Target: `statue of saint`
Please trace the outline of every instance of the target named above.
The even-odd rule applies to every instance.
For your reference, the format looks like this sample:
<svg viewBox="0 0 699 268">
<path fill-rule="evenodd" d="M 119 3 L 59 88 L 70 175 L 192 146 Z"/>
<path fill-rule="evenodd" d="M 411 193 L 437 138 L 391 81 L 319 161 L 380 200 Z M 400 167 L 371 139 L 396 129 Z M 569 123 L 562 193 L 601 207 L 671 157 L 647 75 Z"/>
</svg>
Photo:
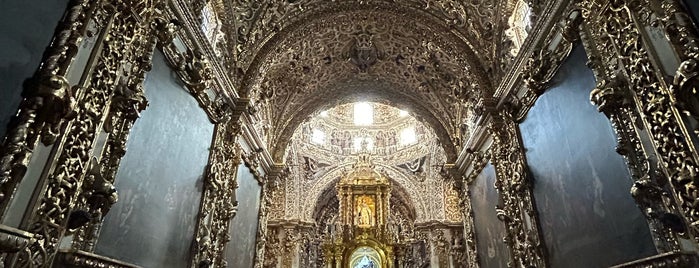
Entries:
<svg viewBox="0 0 699 268">
<path fill-rule="evenodd" d="M 372 212 L 369 206 L 364 198 L 360 198 L 358 203 L 357 210 L 357 225 L 362 226 L 369 226 L 373 225 L 372 223 L 372 219 L 373 217 Z"/>
</svg>

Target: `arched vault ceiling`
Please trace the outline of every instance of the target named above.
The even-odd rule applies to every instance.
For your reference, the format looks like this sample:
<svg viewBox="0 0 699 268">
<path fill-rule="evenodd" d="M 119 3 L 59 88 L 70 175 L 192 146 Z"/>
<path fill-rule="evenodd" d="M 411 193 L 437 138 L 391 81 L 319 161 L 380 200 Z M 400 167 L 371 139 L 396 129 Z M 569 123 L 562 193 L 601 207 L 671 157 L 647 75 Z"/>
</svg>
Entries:
<svg viewBox="0 0 699 268">
<path fill-rule="evenodd" d="M 236 44 L 234 55 L 239 68 L 247 70 L 251 63 L 270 41 L 292 30 L 300 25 L 306 25 L 319 18 L 326 17 L 334 17 L 338 14 L 361 10 L 369 10 L 397 14 L 411 21 L 432 25 L 432 30 L 444 33 L 449 33 L 470 49 L 480 53 L 471 55 L 478 56 L 478 60 L 484 66 L 490 66 L 497 37 L 495 33 L 499 21 L 496 14 L 498 6 L 497 1 L 493 0 L 462 1 L 456 0 L 406 0 L 402 1 L 386 0 L 336 0 L 332 1 L 312 0 L 263 1 L 237 0 L 229 2 L 229 10 L 233 11 L 234 33 L 228 35 L 235 38 L 229 43 Z"/>
<path fill-rule="evenodd" d="M 267 140 L 276 160 L 280 160 L 289 138 L 300 122 L 323 106 L 328 106 L 329 99 L 373 97 L 390 102 L 397 106 L 409 106 L 416 116 L 426 119 L 436 131 L 445 147 L 458 148 L 465 137 L 460 131 L 465 119 L 463 110 L 481 97 L 491 83 L 484 75 L 480 63 L 469 46 L 453 37 L 446 28 L 436 28 L 415 18 L 382 10 L 355 10 L 319 18 L 290 32 L 282 39 L 276 40 L 267 53 L 254 64 L 246 76 L 243 89 L 252 100 L 253 111 L 262 112 L 271 129 Z M 448 158 L 453 159 L 455 154 L 447 150 Z"/>
</svg>

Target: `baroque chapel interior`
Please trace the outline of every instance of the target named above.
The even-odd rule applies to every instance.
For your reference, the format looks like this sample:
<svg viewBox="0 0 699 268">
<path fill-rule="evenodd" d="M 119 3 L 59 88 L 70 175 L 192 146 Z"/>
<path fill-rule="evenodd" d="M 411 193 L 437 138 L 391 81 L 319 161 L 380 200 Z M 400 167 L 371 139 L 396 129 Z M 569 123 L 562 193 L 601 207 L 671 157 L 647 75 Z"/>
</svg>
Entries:
<svg viewBox="0 0 699 268">
<path fill-rule="evenodd" d="M 66 267 L 107 268 L 165 267 L 302 268 L 494 268 L 699 267 L 699 1 L 693 0 L 233 0 L 9 0 L 0 4 L 0 268 Z"/>
</svg>

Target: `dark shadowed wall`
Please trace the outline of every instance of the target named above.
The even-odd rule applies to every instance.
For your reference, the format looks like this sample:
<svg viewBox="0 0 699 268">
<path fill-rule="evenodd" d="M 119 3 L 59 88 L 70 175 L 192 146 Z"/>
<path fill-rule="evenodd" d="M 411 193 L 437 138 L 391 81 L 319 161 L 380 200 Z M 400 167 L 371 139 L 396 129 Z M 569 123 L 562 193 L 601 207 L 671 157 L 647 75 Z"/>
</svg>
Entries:
<svg viewBox="0 0 699 268">
<path fill-rule="evenodd" d="M 589 102 L 589 93 L 596 83 L 590 70 L 585 66 L 586 56 L 582 46 L 578 46 L 558 73 L 555 81 L 561 82 L 540 97 L 521 126 L 528 164 L 535 179 L 534 192 L 544 236 L 552 267 L 571 268 L 604 267 L 652 255 L 655 251 L 646 221 L 630 195 L 631 180 L 622 157 L 615 152 L 616 139 L 608 119 Z"/>
<path fill-rule="evenodd" d="M 22 85 L 25 80 L 33 75 L 40 63 L 43 52 L 50 42 L 55 28 L 67 5 L 68 0 L 54 0 L 50 1 L 38 0 L 9 0 L 0 2 L 0 137 L 4 136 L 10 118 L 15 112 L 21 100 Z"/>
<path fill-rule="evenodd" d="M 225 256 L 229 267 L 242 268 L 252 268 L 254 259 L 255 251 L 256 235 L 258 228 L 258 217 L 260 202 L 261 187 L 249 169 L 244 165 L 239 165 L 237 176 L 239 187 L 236 192 L 238 201 L 238 211 L 231 223 L 229 232 L 231 239 L 227 246 Z"/>
<path fill-rule="evenodd" d="M 695 0 L 685 0 L 685 2 L 688 8 L 693 15 L 695 20 L 695 23 L 699 23 L 699 1 Z"/>
<path fill-rule="evenodd" d="M 97 253 L 146 267 L 188 267 L 192 240 L 202 192 L 202 179 L 208 159 L 209 149 L 213 133 L 213 126 L 195 100 L 182 86 L 166 64 L 161 53 L 156 52 L 153 61 L 153 70 L 148 74 L 145 85 L 146 95 L 150 105 L 136 122 L 127 145 L 128 150 L 121 164 L 117 177 L 116 186 L 119 192 L 119 201 L 107 215 L 96 249 Z"/>
<path fill-rule="evenodd" d="M 506 267 L 509 260 L 509 250 L 502 240 L 505 235 L 505 230 L 504 223 L 497 218 L 495 205 L 500 204 L 498 194 L 494 187 L 496 179 L 494 166 L 488 164 L 470 186 L 472 207 L 474 215 L 474 223 L 475 227 L 477 248 L 480 260 L 481 267 L 488 268 L 502 268 Z"/>
</svg>

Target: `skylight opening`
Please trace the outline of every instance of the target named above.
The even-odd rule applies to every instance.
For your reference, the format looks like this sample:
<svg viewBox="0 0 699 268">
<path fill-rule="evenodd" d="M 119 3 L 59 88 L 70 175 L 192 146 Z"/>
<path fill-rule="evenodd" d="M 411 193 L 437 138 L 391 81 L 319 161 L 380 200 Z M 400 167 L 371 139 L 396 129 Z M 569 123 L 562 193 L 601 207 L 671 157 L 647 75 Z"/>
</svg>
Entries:
<svg viewBox="0 0 699 268">
<path fill-rule="evenodd" d="M 317 144 L 321 145 L 325 143 L 325 132 L 319 129 L 313 129 L 312 132 L 311 138 L 311 142 Z"/>
<path fill-rule="evenodd" d="M 354 104 L 354 115 L 353 113 L 354 124 L 358 126 L 368 126 L 373 124 L 374 115 L 373 110 L 373 106 L 369 103 L 363 102 L 359 102 Z"/>
<path fill-rule="evenodd" d="M 400 145 L 404 145 L 402 146 L 413 144 L 417 142 L 416 131 L 415 133 L 415 128 L 411 126 L 406 128 L 401 131 L 400 136 Z"/>
</svg>

